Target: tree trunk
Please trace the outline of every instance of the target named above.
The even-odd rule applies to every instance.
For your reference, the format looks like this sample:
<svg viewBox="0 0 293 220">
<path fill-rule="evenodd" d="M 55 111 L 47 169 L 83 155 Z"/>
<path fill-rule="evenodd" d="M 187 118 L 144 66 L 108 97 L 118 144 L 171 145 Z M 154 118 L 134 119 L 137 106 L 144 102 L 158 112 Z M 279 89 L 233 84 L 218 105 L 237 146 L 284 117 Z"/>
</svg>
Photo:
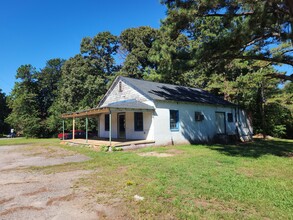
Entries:
<svg viewBox="0 0 293 220">
<path fill-rule="evenodd" d="M 266 133 L 266 129 L 265 114 L 265 103 L 264 90 L 264 86 L 262 81 L 261 88 L 261 115 L 262 125 L 263 139 L 265 139 L 267 135 Z"/>
</svg>

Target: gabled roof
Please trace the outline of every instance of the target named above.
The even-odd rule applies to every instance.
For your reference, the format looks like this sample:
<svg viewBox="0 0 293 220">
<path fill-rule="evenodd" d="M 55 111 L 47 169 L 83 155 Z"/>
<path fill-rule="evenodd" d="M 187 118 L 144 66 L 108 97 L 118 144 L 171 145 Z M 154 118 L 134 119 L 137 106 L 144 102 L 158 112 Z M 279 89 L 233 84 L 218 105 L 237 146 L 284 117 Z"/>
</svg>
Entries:
<svg viewBox="0 0 293 220">
<path fill-rule="evenodd" d="M 119 76 L 115 81 L 118 82 L 120 79 L 127 84 L 139 92 L 147 98 L 151 100 L 167 101 L 190 102 L 218 105 L 234 105 L 234 104 L 208 92 L 200 89 L 189 87 L 175 85 L 148 81 L 130 78 L 128 77 Z"/>
</svg>

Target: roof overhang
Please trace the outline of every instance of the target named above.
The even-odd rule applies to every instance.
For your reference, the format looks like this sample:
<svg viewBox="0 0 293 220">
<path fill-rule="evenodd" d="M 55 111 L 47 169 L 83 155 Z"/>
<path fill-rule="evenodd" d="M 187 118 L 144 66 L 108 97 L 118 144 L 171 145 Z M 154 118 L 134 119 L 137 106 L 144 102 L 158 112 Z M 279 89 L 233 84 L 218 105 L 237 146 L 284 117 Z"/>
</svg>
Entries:
<svg viewBox="0 0 293 220">
<path fill-rule="evenodd" d="M 94 108 L 92 109 L 79 111 L 75 112 L 67 113 L 62 114 L 61 117 L 62 118 L 66 119 L 67 118 L 80 118 L 89 117 L 93 117 L 97 115 L 105 113 L 109 113 L 110 109 L 108 108 Z"/>
<path fill-rule="evenodd" d="M 134 101 L 133 100 L 129 101 L 123 101 L 109 104 L 109 105 L 102 107 L 95 108 L 87 110 L 78 111 L 76 112 L 66 113 L 61 115 L 61 118 L 65 119 L 68 118 L 77 118 L 94 117 L 100 114 L 105 114 L 112 112 L 152 112 L 155 110 L 154 107 L 138 101 Z"/>
</svg>

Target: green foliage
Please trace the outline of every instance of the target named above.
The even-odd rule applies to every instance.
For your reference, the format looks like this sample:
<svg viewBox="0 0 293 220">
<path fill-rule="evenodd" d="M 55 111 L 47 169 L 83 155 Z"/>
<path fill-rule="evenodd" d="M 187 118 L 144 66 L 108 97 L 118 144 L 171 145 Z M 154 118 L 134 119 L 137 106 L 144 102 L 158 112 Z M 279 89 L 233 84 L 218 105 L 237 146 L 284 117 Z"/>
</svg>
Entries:
<svg viewBox="0 0 293 220">
<path fill-rule="evenodd" d="M 22 65 L 17 71 L 16 78 L 22 80 L 16 83 L 10 96 L 8 100 L 8 104 L 12 111 L 10 115 L 6 118 L 6 122 L 10 124 L 16 131 L 21 132 L 26 136 L 35 137 L 39 135 L 41 131 L 40 117 L 40 113 L 38 107 L 37 85 L 36 82 L 36 72 L 34 68 L 30 65 Z"/>
<path fill-rule="evenodd" d="M 104 145 L 100 147 L 100 151 L 103 152 L 108 152 L 109 150 L 109 146 L 106 146 Z"/>
<path fill-rule="evenodd" d="M 275 125 L 273 129 L 274 138 L 275 137 L 281 138 L 286 136 L 286 126 L 284 125 Z"/>
<path fill-rule="evenodd" d="M 183 32 L 192 42 L 192 56 L 195 65 L 201 65 L 202 61 L 212 63 L 211 68 L 219 68 L 224 64 L 236 59 L 247 60 L 259 60 L 268 62 L 268 64 L 277 63 L 293 65 L 292 46 L 289 41 L 293 39 L 292 29 L 289 27 L 292 25 L 293 17 L 290 11 L 289 1 L 283 1 L 279 0 L 271 1 L 241 1 L 237 0 L 231 1 L 223 1 L 219 0 L 211 1 L 162 0 L 162 3 L 168 6 L 167 17 L 163 22 L 163 28 L 168 32 L 172 39 L 176 39 Z M 292 80 L 292 76 L 287 77 L 282 74 L 271 74 L 274 76 L 286 79 Z"/>
<path fill-rule="evenodd" d="M 49 117 L 49 109 L 52 105 L 56 97 L 59 80 L 61 75 L 60 71 L 64 61 L 59 59 L 53 59 L 48 61 L 45 67 L 38 72 L 30 65 L 22 65 L 17 71 L 16 78 L 21 80 L 16 83 L 8 100 L 8 104 L 12 111 L 10 115 L 6 118 L 6 122 L 8 123 L 17 131 L 28 137 L 45 137 L 51 135 L 53 132 L 47 122 L 47 118 Z"/>
<path fill-rule="evenodd" d="M 84 58 L 88 59 L 92 62 L 89 63 L 96 68 L 96 72 L 101 74 L 111 75 L 111 74 L 119 69 L 119 66 L 116 66 L 115 63 L 114 55 L 116 55 L 118 48 L 118 37 L 117 37 L 113 35 L 109 32 L 101 32 L 92 38 L 88 37 L 83 38 L 81 44 L 80 51 L 84 56 Z"/>
<path fill-rule="evenodd" d="M 152 62 L 149 58 L 151 49 L 155 40 L 156 40 L 158 34 L 158 30 L 145 26 L 135 28 L 130 28 L 123 31 L 120 36 L 119 40 L 121 45 L 120 48 L 120 53 L 125 59 L 123 66 L 121 70 L 122 74 L 128 76 L 136 78 L 143 78 L 144 73 L 149 69 L 156 69 L 156 63 Z"/>
<path fill-rule="evenodd" d="M 120 147 L 113 146 L 112 149 L 112 151 L 115 151 L 113 152 L 118 151 L 123 151 L 123 149 L 124 148 Z"/>
<path fill-rule="evenodd" d="M 3 94 L 1 88 L 0 90 L 0 134 L 1 136 L 4 132 L 5 134 L 9 133 L 9 126 L 6 122 L 5 124 L 5 119 L 8 115 L 10 113 L 10 109 L 8 107 L 7 102 L 7 98 L 4 92 Z"/>
</svg>

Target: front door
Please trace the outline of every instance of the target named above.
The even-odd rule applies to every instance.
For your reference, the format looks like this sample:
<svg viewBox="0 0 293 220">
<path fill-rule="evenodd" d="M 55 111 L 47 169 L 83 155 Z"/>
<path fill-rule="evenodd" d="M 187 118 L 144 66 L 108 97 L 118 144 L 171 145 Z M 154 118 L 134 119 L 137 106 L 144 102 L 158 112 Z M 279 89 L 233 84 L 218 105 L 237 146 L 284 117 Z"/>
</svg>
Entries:
<svg viewBox="0 0 293 220">
<path fill-rule="evenodd" d="M 118 113 L 118 138 L 125 139 L 126 135 L 125 130 L 125 113 Z"/>
<path fill-rule="evenodd" d="M 223 112 L 216 112 L 216 126 L 217 134 L 224 134 L 226 133 L 225 118 L 225 113 Z"/>
</svg>

